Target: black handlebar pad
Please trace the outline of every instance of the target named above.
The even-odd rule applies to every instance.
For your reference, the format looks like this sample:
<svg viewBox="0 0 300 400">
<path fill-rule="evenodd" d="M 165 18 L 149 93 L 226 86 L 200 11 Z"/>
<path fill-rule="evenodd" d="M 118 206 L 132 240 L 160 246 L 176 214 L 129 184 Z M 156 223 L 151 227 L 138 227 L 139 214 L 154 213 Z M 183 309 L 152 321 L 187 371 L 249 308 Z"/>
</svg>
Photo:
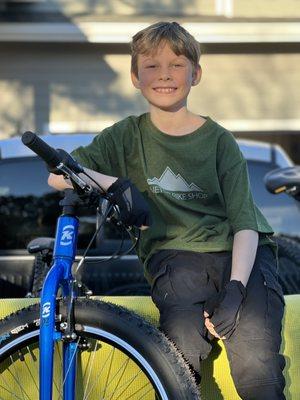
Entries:
<svg viewBox="0 0 300 400">
<path fill-rule="evenodd" d="M 46 143 L 39 137 L 34 133 L 29 131 L 26 131 L 22 136 L 22 140 L 23 144 L 27 146 L 29 148 L 41 158 L 51 167 L 56 167 L 62 160 L 60 156 L 57 151 Z"/>
</svg>

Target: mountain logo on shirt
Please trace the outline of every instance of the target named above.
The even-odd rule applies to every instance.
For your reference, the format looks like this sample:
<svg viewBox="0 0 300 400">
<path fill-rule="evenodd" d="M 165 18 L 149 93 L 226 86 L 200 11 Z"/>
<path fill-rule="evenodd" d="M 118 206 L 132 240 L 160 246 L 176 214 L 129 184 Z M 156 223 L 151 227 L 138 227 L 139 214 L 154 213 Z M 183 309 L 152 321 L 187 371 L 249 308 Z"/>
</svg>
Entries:
<svg viewBox="0 0 300 400">
<path fill-rule="evenodd" d="M 180 200 L 187 200 L 200 199 L 207 198 L 207 194 L 200 188 L 196 184 L 192 183 L 189 184 L 180 174 L 175 174 L 168 165 L 165 170 L 159 178 L 155 177 L 151 179 L 147 179 L 147 182 L 150 187 L 151 191 L 156 194 L 165 193 L 170 195 Z"/>
</svg>

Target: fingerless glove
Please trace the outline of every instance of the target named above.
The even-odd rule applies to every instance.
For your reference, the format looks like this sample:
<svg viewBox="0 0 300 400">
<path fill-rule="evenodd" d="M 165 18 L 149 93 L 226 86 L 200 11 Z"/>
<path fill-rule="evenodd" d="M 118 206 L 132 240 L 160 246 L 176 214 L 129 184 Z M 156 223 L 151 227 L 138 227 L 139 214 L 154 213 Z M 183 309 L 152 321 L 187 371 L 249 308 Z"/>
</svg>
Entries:
<svg viewBox="0 0 300 400">
<path fill-rule="evenodd" d="M 118 178 L 116 182 L 115 182 L 108 188 L 107 193 L 108 199 L 119 207 L 120 213 L 120 219 L 124 224 L 128 225 L 132 225 L 138 227 L 151 225 L 151 219 L 149 206 L 142 195 L 135 186 L 129 179 L 123 178 Z"/>
</svg>

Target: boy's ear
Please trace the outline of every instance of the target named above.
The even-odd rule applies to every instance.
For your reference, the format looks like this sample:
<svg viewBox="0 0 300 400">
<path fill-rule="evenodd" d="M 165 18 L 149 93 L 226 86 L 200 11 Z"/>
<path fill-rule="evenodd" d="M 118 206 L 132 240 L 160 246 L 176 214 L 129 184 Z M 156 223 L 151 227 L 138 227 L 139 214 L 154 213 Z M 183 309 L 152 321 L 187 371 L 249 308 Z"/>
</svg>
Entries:
<svg viewBox="0 0 300 400">
<path fill-rule="evenodd" d="M 132 70 L 131 72 L 131 79 L 133 84 L 135 88 L 139 89 L 140 87 L 140 83 L 138 78 L 134 72 Z"/>
<path fill-rule="evenodd" d="M 202 74 L 202 69 L 200 65 L 198 64 L 194 71 L 193 70 L 193 75 L 192 86 L 196 86 L 200 82 Z"/>
</svg>

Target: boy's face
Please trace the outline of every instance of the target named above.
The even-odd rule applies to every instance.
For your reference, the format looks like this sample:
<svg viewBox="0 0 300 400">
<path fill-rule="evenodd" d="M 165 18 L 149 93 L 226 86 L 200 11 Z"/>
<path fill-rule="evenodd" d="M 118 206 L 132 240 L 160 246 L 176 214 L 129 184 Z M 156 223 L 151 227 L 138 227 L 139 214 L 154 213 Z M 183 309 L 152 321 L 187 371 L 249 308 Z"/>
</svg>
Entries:
<svg viewBox="0 0 300 400">
<path fill-rule="evenodd" d="M 193 68 L 191 61 L 183 55 L 177 56 L 170 47 L 168 43 L 162 43 L 155 52 L 145 55 L 139 55 L 137 60 L 138 72 L 138 77 L 132 71 L 131 75 L 134 86 L 140 90 L 152 108 L 158 108 L 167 111 L 176 111 L 186 106 L 187 98 L 190 91 L 191 87 L 199 83 L 201 76 L 201 67 Z"/>
</svg>

